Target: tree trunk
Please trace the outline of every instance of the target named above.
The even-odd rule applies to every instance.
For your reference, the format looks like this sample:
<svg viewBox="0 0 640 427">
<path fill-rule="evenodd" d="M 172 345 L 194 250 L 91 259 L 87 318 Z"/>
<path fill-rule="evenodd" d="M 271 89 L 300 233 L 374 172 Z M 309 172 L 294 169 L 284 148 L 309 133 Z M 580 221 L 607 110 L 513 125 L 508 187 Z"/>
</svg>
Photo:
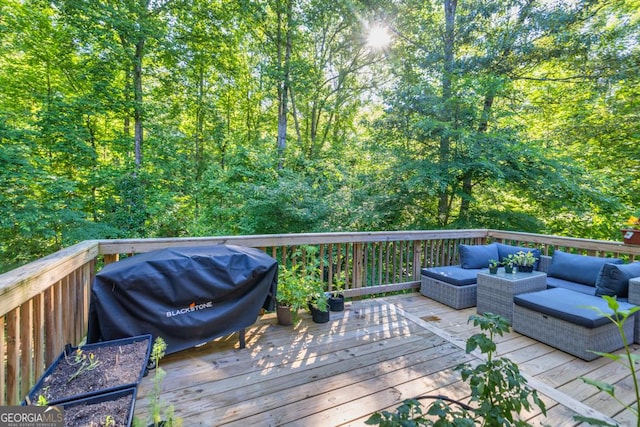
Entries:
<svg viewBox="0 0 640 427">
<path fill-rule="evenodd" d="M 442 84 L 442 118 L 445 125 L 453 125 L 452 115 L 450 111 L 450 101 L 452 97 L 452 79 L 454 64 L 455 30 L 455 17 L 457 4 L 457 0 L 444 0 L 445 24 L 444 47 L 444 58 Z M 449 211 L 450 207 L 449 198 L 449 189 L 452 187 L 448 184 L 447 187 L 440 190 L 438 206 L 438 218 L 441 225 L 446 225 L 449 220 Z M 440 168 L 446 171 L 448 168 L 450 153 L 450 138 L 445 130 L 440 138 L 439 155 Z"/>
<path fill-rule="evenodd" d="M 133 76 L 134 80 L 134 133 L 135 161 L 135 169 L 137 174 L 141 166 L 142 162 L 143 128 L 143 103 L 142 80 L 142 62 L 144 54 L 145 39 L 142 38 L 137 41 L 135 48 L 134 67 L 134 72 Z"/>
<path fill-rule="evenodd" d="M 287 1 L 286 6 L 286 20 L 284 23 L 280 9 L 277 11 L 278 21 L 277 39 L 278 59 L 278 65 L 280 73 L 280 81 L 278 87 L 278 118 L 277 135 L 278 169 L 284 168 L 284 156 L 286 148 L 286 141 L 288 108 L 290 69 L 290 60 L 292 45 L 290 24 L 291 25 L 293 1 Z M 284 57 L 283 59 L 282 45 L 284 41 Z"/>
<path fill-rule="evenodd" d="M 472 192 L 473 188 L 471 176 L 467 174 L 464 176 L 462 184 L 462 198 L 460 206 L 459 217 L 463 218 L 467 216 L 472 198 Z M 495 94 L 492 92 L 486 94 L 483 103 L 483 111 L 477 130 L 478 134 L 486 133 L 488 129 L 488 123 L 493 103 L 495 99 Z"/>
</svg>

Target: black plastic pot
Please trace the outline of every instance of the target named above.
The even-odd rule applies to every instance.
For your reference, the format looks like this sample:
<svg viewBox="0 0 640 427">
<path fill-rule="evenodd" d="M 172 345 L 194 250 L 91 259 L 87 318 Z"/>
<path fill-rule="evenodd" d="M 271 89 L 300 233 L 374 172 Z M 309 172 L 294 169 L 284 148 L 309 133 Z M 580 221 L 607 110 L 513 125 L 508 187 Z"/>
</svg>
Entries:
<svg viewBox="0 0 640 427">
<path fill-rule="evenodd" d="M 330 313 L 328 309 L 326 311 L 322 311 L 313 306 L 314 305 L 309 304 L 309 308 L 312 316 L 312 320 L 316 323 L 325 323 L 329 322 L 330 318 Z"/>
<path fill-rule="evenodd" d="M 529 273 L 533 272 L 533 266 L 526 266 L 518 265 L 517 267 L 517 271 L 520 272 L 525 273 Z"/>
<path fill-rule="evenodd" d="M 344 310 L 344 295 L 340 294 L 336 296 L 331 296 L 328 298 L 328 302 L 330 310 L 331 311 L 335 312 L 339 312 Z"/>
</svg>

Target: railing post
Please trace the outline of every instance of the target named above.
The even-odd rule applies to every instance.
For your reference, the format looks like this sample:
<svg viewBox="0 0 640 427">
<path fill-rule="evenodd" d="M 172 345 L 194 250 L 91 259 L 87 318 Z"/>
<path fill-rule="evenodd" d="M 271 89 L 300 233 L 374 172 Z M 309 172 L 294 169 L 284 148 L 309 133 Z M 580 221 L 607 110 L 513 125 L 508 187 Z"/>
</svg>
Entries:
<svg viewBox="0 0 640 427">
<path fill-rule="evenodd" d="M 353 248 L 353 288 L 359 288 L 363 286 L 363 257 L 363 243 L 354 243 Z"/>
<path fill-rule="evenodd" d="M 421 275 L 420 273 L 422 268 L 421 253 L 421 241 L 413 241 L 413 259 L 412 264 L 413 268 L 412 277 L 413 280 L 419 280 Z"/>
</svg>

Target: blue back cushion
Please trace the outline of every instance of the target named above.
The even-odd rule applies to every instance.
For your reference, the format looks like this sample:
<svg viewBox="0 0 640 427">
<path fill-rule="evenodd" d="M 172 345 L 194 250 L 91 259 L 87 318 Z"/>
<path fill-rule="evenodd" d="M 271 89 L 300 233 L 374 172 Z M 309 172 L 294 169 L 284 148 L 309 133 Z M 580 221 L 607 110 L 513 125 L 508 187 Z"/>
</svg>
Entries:
<svg viewBox="0 0 640 427">
<path fill-rule="evenodd" d="M 551 264 L 547 273 L 549 277 L 555 277 L 566 280 L 591 286 L 595 286 L 597 280 L 601 269 L 606 263 L 621 264 L 623 260 L 616 258 L 607 258 L 592 256 L 587 256 L 567 253 L 556 249 L 553 255 Z"/>
<path fill-rule="evenodd" d="M 629 279 L 636 277 L 640 277 L 640 261 L 628 264 L 605 264 L 601 270 L 596 283 L 596 288 L 595 295 L 600 296 L 606 295 L 611 296 L 616 296 L 620 298 L 624 298 L 628 297 L 628 291 Z"/>
<path fill-rule="evenodd" d="M 461 267 L 465 269 L 475 269 L 488 268 L 490 259 L 498 260 L 499 258 L 498 248 L 496 242 L 488 245 L 459 245 L 459 251 Z"/>
<path fill-rule="evenodd" d="M 536 259 L 534 266 L 535 271 L 538 269 L 538 265 L 540 258 L 540 252 L 538 249 L 516 246 L 503 244 L 501 243 L 497 243 L 498 250 L 499 256 L 499 261 L 501 262 L 510 255 L 521 251 L 526 253 L 531 251 Z"/>
</svg>

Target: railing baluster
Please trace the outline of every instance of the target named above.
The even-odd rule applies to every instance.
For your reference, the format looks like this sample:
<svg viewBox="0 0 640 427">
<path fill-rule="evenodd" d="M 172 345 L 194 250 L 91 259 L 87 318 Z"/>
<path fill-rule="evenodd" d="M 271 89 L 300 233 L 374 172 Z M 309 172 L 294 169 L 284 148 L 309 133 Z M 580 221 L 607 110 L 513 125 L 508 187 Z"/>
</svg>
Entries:
<svg viewBox="0 0 640 427">
<path fill-rule="evenodd" d="M 7 337 L 5 333 L 6 324 L 5 321 L 5 316 L 0 316 L 0 343 L 3 343 L 0 347 L 0 406 L 7 406 L 6 386 L 7 382 L 6 371 L 7 367 L 6 358 L 7 340 L 6 342 Z"/>
<path fill-rule="evenodd" d="M 6 385 L 7 401 L 10 405 L 15 404 L 20 400 L 19 380 L 20 378 L 20 349 L 19 316 L 20 306 L 9 312 L 6 317 L 7 321 L 7 330 L 6 343 L 7 349 L 6 354 L 7 362 Z"/>
<path fill-rule="evenodd" d="M 33 300 L 29 300 L 20 306 L 20 387 L 20 395 L 25 396 L 28 392 L 33 380 Z"/>
</svg>

